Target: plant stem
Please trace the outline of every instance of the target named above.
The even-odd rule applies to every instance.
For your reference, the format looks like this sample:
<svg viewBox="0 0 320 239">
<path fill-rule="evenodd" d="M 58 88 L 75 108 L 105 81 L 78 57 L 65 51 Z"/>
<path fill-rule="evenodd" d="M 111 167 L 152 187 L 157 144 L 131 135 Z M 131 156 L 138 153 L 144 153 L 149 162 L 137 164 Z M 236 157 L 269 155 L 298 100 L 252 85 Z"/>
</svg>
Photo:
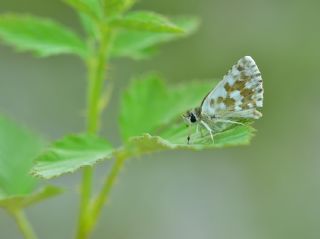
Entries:
<svg viewBox="0 0 320 239">
<path fill-rule="evenodd" d="M 99 194 L 95 199 L 93 202 L 92 207 L 90 230 L 92 230 L 96 224 L 103 207 L 107 202 L 109 198 L 110 194 L 111 191 L 117 180 L 118 175 L 119 175 L 124 165 L 124 163 L 127 158 L 127 156 L 122 154 L 116 155 L 116 159 L 102 187 L 102 189 Z"/>
<path fill-rule="evenodd" d="M 25 239 L 37 239 L 37 237 L 35 234 L 31 225 L 26 217 L 25 213 L 21 210 L 23 209 L 12 209 L 8 211 L 13 215 L 13 216 L 17 224 Z"/>
<path fill-rule="evenodd" d="M 107 55 L 109 43 L 109 30 L 101 28 L 102 35 L 98 48 L 92 50 L 92 56 L 87 60 L 88 76 L 87 108 L 87 132 L 93 134 L 97 134 L 100 124 L 100 117 L 102 109 L 100 106 L 101 97 L 103 89 L 104 81 L 106 77 L 107 59 Z M 90 214 L 90 202 L 92 182 L 93 170 L 91 167 L 86 167 L 83 171 L 81 190 L 80 212 L 77 232 L 76 239 L 85 239 L 89 237 L 90 230 L 88 225 L 90 224 L 88 219 Z"/>
<path fill-rule="evenodd" d="M 76 238 L 80 239 L 84 239 L 88 237 L 87 226 L 87 225 L 86 221 L 89 213 L 88 211 L 89 207 L 88 207 L 90 202 L 91 190 L 92 181 L 93 169 L 89 167 L 87 167 L 83 169 L 81 191 L 80 212 L 78 225 L 78 229 Z"/>
</svg>

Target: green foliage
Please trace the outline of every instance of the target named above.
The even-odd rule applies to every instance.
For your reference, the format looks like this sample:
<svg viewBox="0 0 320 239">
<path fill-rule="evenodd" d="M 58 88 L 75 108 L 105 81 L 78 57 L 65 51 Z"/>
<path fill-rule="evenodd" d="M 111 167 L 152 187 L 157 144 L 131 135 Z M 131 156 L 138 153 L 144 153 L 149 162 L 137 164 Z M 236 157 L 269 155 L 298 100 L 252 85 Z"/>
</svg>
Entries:
<svg viewBox="0 0 320 239">
<path fill-rule="evenodd" d="M 200 150 L 208 148 L 216 148 L 239 145 L 245 145 L 249 144 L 251 139 L 253 135 L 254 129 L 249 126 L 237 126 L 219 133 L 214 136 L 214 144 L 209 135 L 205 134 L 202 136 L 197 133 L 191 133 L 191 143 L 187 145 L 187 136 L 189 132 L 185 125 L 173 125 L 173 126 L 160 134 L 162 136 L 153 136 L 149 134 L 144 134 L 141 136 L 135 136 L 130 139 L 130 145 L 134 147 L 135 154 L 139 154 L 152 153 L 157 151 L 168 150 L 187 149 L 196 150 Z"/>
<path fill-rule="evenodd" d="M 37 55 L 42 56 L 47 56 L 67 53 L 76 54 L 85 57 L 87 53 L 87 49 L 85 44 L 75 33 L 63 26 L 50 20 L 30 16 L 10 14 L 6 14 L 4 15 L 0 15 L 0 38 L 6 43 L 13 46 L 20 51 L 31 51 Z"/>
<path fill-rule="evenodd" d="M 5 118 L 1 117 L 0 120 L 0 193 L 0 206 L 5 207 L 22 207 L 27 206 L 32 203 L 53 196 L 60 191 L 56 188 L 51 187 L 43 189 L 39 192 L 35 192 L 37 184 L 37 180 L 30 175 L 29 172 L 33 164 L 33 159 L 40 151 L 44 147 L 44 142 L 42 139 L 25 129 Z"/>
<path fill-rule="evenodd" d="M 214 132 L 214 144 L 208 132 L 209 131 L 204 130 L 197 132 L 195 127 L 188 128 L 180 122 L 175 125 L 170 126 L 159 132 L 159 134 L 162 138 L 171 143 L 172 144 L 167 146 L 172 149 L 179 148 L 183 148 L 202 149 L 210 147 L 221 147 L 225 146 L 246 145 L 249 143 L 252 137 L 255 130 L 247 124 L 241 125 L 231 125 L 224 129 L 220 131 Z M 189 145 L 186 138 L 187 134 L 191 136 L 190 145 Z"/>
<path fill-rule="evenodd" d="M 100 1 L 96 0 L 62 0 L 76 10 L 78 13 L 82 13 L 93 19 L 97 21 L 101 19 L 103 15 L 103 13 L 101 7 Z"/>
<path fill-rule="evenodd" d="M 28 172 L 32 166 L 33 159 L 40 151 L 44 147 L 44 142 L 37 136 L 27 130 L 20 127 L 6 118 L 0 117 L 0 178 L 1 198 L 9 197 L 11 196 L 28 194 L 34 190 L 36 185 L 36 180 L 29 175 Z"/>
<path fill-rule="evenodd" d="M 173 23 L 163 16 L 156 14 L 152 12 L 142 11 L 135 11 L 122 16 L 116 16 L 109 19 L 109 25 L 127 29 L 132 30 L 155 32 L 159 32 L 180 33 L 184 30 Z"/>
<path fill-rule="evenodd" d="M 62 190 L 56 187 L 52 186 L 46 186 L 39 191 L 33 192 L 27 195 L 17 195 L 8 197 L 1 199 L 0 197 L 0 207 L 3 207 L 7 209 L 24 208 L 37 203 L 51 197 L 58 195 L 63 192 L 62 191 Z"/>
<path fill-rule="evenodd" d="M 185 37 L 191 34 L 198 28 L 199 22 L 197 18 L 191 18 L 184 17 L 180 18 L 176 18 L 172 19 L 173 24 L 179 28 L 183 30 L 183 33 L 176 33 L 154 32 L 143 31 L 125 30 L 118 31 L 115 37 L 111 51 L 111 57 L 127 57 L 138 60 L 146 58 L 152 56 L 156 50 L 159 45 L 183 37 Z"/>
<path fill-rule="evenodd" d="M 122 135 L 125 140 L 129 139 L 129 143 L 134 146 L 138 153 L 150 152 L 167 149 L 201 149 L 209 147 L 217 147 L 248 144 L 253 134 L 253 129 L 249 126 L 234 126 L 216 134 L 214 145 L 207 132 L 200 132 L 196 133 L 196 130 L 187 128 L 180 115 L 192 107 L 199 106 L 203 98 L 206 94 L 214 86 L 214 80 L 210 83 L 199 83 L 194 82 L 180 86 L 172 87 L 166 86 L 164 82 L 157 76 L 153 75 L 149 75 L 139 79 L 134 80 L 122 99 L 120 122 Z M 191 132 L 191 144 L 187 144 L 187 137 Z"/>
<path fill-rule="evenodd" d="M 0 118 L 0 206 L 9 210 L 15 218 L 23 233 L 31 238 L 35 238 L 20 209 L 60 193 L 60 189 L 48 186 L 36 191 L 37 179 L 30 177 L 29 172 L 34 176 L 48 179 L 68 173 L 72 173 L 81 168 L 85 167 L 81 189 L 80 213 L 77 237 L 83 239 L 88 238 L 117 178 L 125 161 L 132 156 L 163 150 L 186 149 L 200 150 L 204 148 L 248 144 L 253 135 L 254 129 L 247 125 L 231 125 L 215 133 L 213 144 L 208 132 L 198 131 L 193 128 L 187 128 L 181 117 L 183 112 L 200 104 L 202 99 L 213 86 L 215 82 L 193 82 L 178 86 L 168 86 L 158 75 L 150 75 L 134 80 L 123 96 L 120 114 L 120 131 L 125 144 L 116 150 L 105 140 L 97 136 L 102 108 L 100 103 L 109 101 L 103 99 L 103 92 L 112 93 L 104 90 L 105 73 L 109 58 L 124 57 L 135 59 L 141 59 L 152 56 L 157 50 L 159 45 L 192 34 L 197 28 L 200 22 L 194 18 L 176 18 L 169 20 L 160 14 L 144 11 L 125 12 L 134 4 L 135 0 L 62 0 L 76 11 L 80 18 L 87 35 L 85 41 L 78 37 L 73 31 L 51 20 L 31 16 L 10 14 L 0 15 L 0 39 L 21 51 L 30 51 L 39 56 L 48 56 L 68 53 L 80 56 L 85 63 L 88 71 L 87 121 L 87 131 L 93 134 L 70 135 L 53 143 L 39 155 L 44 143 L 40 138 L 4 118 Z M 93 167 L 97 162 L 115 157 L 115 161 L 100 191 L 95 198 L 91 197 Z M 191 143 L 187 144 L 187 135 L 191 135 Z"/>
<path fill-rule="evenodd" d="M 131 8 L 136 1 L 134 0 L 102 0 L 104 6 L 105 14 L 108 17 L 113 15 L 122 13 L 125 11 L 126 11 Z"/>
<path fill-rule="evenodd" d="M 103 11 L 102 7 L 101 2 L 100 0 L 63 0 L 64 2 L 70 6 L 78 13 L 79 17 L 84 29 L 88 35 L 88 37 L 95 39 L 98 39 L 99 37 L 98 25 L 103 21 Z"/>
<path fill-rule="evenodd" d="M 61 140 L 57 141 L 50 146 L 46 151 L 37 158 L 34 166 L 31 173 L 36 176 L 48 179 L 50 178 L 59 176 L 66 173 L 71 173 L 80 168 L 86 166 L 92 166 L 99 161 L 106 159 L 109 159 L 112 155 L 112 146 L 106 141 L 94 135 L 84 134 L 79 135 L 73 135 L 67 136 Z"/>
<path fill-rule="evenodd" d="M 168 87 L 159 76 L 152 74 L 133 80 L 127 91 L 124 94 L 121 106 L 120 118 L 121 134 L 126 141 L 130 137 L 140 135 L 144 133 L 154 133 L 157 128 L 167 124 L 190 108 L 200 104 L 203 96 L 207 93 L 214 83 L 214 81 L 210 83 L 192 83 L 186 84 L 176 87 Z"/>
</svg>

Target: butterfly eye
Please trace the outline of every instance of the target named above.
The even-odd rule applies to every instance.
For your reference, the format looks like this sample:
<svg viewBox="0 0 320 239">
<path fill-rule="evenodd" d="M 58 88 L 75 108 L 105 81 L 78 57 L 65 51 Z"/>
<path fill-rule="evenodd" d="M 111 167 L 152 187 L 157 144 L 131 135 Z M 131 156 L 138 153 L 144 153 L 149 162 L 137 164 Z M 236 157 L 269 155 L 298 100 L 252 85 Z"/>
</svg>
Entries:
<svg viewBox="0 0 320 239">
<path fill-rule="evenodd" d="M 194 114 L 192 112 L 190 115 L 190 121 L 191 123 L 195 123 L 197 120 Z"/>
</svg>

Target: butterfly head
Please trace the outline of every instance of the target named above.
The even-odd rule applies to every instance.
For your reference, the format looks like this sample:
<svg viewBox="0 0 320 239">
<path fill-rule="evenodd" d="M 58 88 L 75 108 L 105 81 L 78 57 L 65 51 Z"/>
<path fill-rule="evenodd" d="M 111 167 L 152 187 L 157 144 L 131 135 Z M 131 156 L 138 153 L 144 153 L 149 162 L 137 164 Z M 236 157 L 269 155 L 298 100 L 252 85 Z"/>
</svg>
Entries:
<svg viewBox="0 0 320 239">
<path fill-rule="evenodd" d="M 199 120 L 199 113 L 197 108 L 195 109 L 189 110 L 184 114 L 182 116 L 186 123 L 189 124 L 193 124 L 198 122 Z"/>
</svg>

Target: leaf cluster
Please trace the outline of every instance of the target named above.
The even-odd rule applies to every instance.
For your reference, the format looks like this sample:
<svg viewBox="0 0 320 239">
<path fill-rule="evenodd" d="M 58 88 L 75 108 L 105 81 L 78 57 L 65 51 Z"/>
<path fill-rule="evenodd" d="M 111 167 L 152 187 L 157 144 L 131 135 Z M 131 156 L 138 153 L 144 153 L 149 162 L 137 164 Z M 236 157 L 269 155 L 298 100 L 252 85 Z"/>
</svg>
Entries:
<svg viewBox="0 0 320 239">
<path fill-rule="evenodd" d="M 16 14 L 10 13 L 0 15 L 0 39 L 3 43 L 13 47 L 20 52 L 30 52 L 39 57 L 46 57 L 63 54 L 72 54 L 88 62 L 97 50 L 95 46 L 101 43 L 104 31 L 112 31 L 111 41 L 108 58 L 128 57 L 134 59 L 140 59 L 152 56 L 160 44 L 186 36 L 194 31 L 198 24 L 198 20 L 194 18 L 168 18 L 156 13 L 145 11 L 128 11 L 136 1 L 130 0 L 63 0 L 67 5 L 74 9 L 78 15 L 83 27 L 83 34 L 78 34 L 70 28 L 52 19 L 42 18 L 26 14 Z M 84 166 L 92 166 L 100 160 L 112 158 L 119 149 L 114 149 L 109 142 L 94 135 L 85 133 L 69 135 L 58 141 L 48 145 L 36 135 L 5 118 L 0 118 L 0 206 L 6 208 L 27 206 L 36 201 L 58 194 L 61 190 L 50 186 L 37 190 L 38 180 L 30 175 L 46 178 L 50 178 L 73 172 Z"/>
<path fill-rule="evenodd" d="M 45 178 L 50 178 L 58 176 L 62 174 L 72 172 L 82 167 L 93 164 L 105 159 L 110 159 L 117 154 L 124 154 L 128 157 L 134 157 L 142 154 L 165 150 L 183 149 L 198 150 L 202 149 L 236 145 L 244 145 L 249 143 L 254 131 L 249 125 L 243 126 L 233 126 L 215 135 L 215 143 L 212 143 L 210 136 L 205 132 L 201 134 L 194 129 L 189 129 L 183 121 L 181 117 L 181 113 L 200 104 L 202 98 L 211 87 L 214 81 L 206 82 L 192 82 L 187 84 L 169 87 L 161 77 L 153 74 L 149 74 L 133 80 L 122 98 L 119 119 L 119 129 L 121 133 L 124 144 L 119 148 L 113 148 L 111 144 L 100 138 L 90 135 L 74 135 L 68 136 L 54 143 L 41 155 L 37 159 L 32 171 L 33 175 Z M 187 137 L 191 132 L 192 143 L 188 144 Z"/>
<path fill-rule="evenodd" d="M 98 162 L 120 156 L 128 158 L 163 150 L 187 149 L 194 150 L 227 146 L 248 144 L 255 130 L 249 125 L 238 126 L 233 125 L 216 134 L 214 144 L 206 133 L 196 131 L 186 127 L 181 118 L 181 114 L 188 109 L 199 105 L 203 97 L 214 85 L 216 81 L 203 82 L 197 81 L 176 86 L 168 85 L 160 76 L 153 74 L 149 74 L 134 79 L 122 96 L 119 117 L 119 129 L 123 142 L 122 147 L 113 147 L 110 141 L 90 133 L 83 133 L 68 135 L 61 139 L 49 144 L 33 133 L 5 118 L 0 118 L 0 206 L 9 210 L 19 209 L 61 193 L 61 189 L 52 186 L 38 187 L 40 178 L 48 179 L 68 173 L 72 173 L 83 167 L 92 167 Z M 135 0 L 63 0 L 66 4 L 74 9 L 78 15 L 83 27 L 83 34 L 78 34 L 68 27 L 51 19 L 47 19 L 24 14 L 0 14 L 0 38 L 2 42 L 13 47 L 19 51 L 25 51 L 30 52 L 37 56 L 44 57 L 63 54 L 72 54 L 80 58 L 93 69 L 97 71 L 98 79 L 103 80 L 103 65 L 106 60 L 122 57 L 138 60 L 150 57 L 155 53 L 161 44 L 187 36 L 195 31 L 199 22 L 196 18 L 184 17 L 168 18 L 156 13 L 145 11 L 129 11 L 134 4 Z M 187 144 L 187 137 L 191 133 L 191 144 Z M 88 89 L 95 89 L 103 84 L 98 80 L 98 85 Z M 101 61 L 99 65 L 94 56 Z"/>
</svg>

